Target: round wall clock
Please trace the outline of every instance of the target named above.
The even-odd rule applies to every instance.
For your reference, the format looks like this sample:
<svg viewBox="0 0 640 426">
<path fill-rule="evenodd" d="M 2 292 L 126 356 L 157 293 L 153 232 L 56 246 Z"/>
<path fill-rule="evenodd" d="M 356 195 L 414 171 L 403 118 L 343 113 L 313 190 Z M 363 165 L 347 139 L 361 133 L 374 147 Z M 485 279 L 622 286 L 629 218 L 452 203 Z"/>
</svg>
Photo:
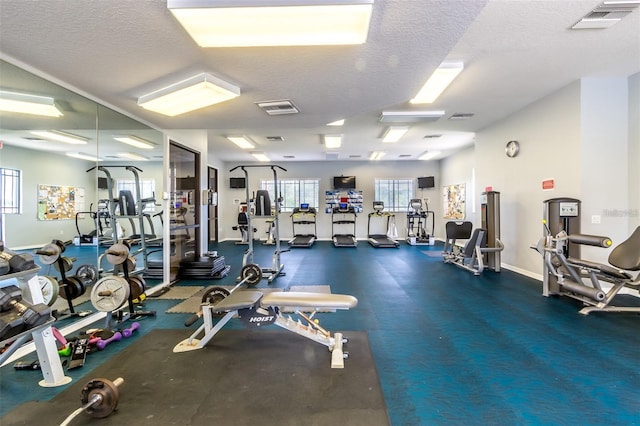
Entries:
<svg viewBox="0 0 640 426">
<path fill-rule="evenodd" d="M 513 141 L 509 141 L 506 145 L 505 151 L 507 156 L 511 158 L 515 157 L 518 155 L 520 146 L 518 141 L 512 140 Z"/>
</svg>

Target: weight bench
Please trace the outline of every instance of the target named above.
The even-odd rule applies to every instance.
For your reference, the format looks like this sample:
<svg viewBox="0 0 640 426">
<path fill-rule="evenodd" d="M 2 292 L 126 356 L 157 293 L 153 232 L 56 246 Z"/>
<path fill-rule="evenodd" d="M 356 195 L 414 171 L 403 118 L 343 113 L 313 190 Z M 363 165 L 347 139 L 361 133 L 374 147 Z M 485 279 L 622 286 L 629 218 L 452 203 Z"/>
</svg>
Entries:
<svg viewBox="0 0 640 426">
<path fill-rule="evenodd" d="M 347 342 L 341 333 L 332 334 L 320 326 L 317 320 L 312 320 L 315 313 L 322 309 L 340 309 L 345 310 L 355 307 L 358 301 L 355 297 L 349 295 L 300 292 L 273 292 L 265 294 L 259 291 L 251 290 L 233 292 L 216 304 L 205 303 L 201 305 L 202 310 L 203 324 L 188 338 L 180 342 L 174 347 L 173 352 L 182 352 L 201 349 L 222 329 L 231 318 L 237 315 L 246 327 L 258 327 L 273 324 L 312 340 L 326 346 L 332 354 L 331 361 L 331 368 L 344 368 L 344 359 L 349 355 L 343 352 L 343 344 Z M 280 313 L 280 308 L 293 308 L 296 315 L 303 319 L 304 323 L 289 316 L 285 316 Z M 213 316 L 224 314 L 214 326 Z M 302 310 L 311 310 L 311 314 L 305 314 Z M 197 338 L 201 334 L 201 339 Z"/>
<path fill-rule="evenodd" d="M 585 306 L 579 312 L 586 315 L 594 311 L 623 312 L 640 312 L 640 306 L 616 306 L 610 305 L 614 298 L 624 287 L 640 291 L 640 273 L 634 278 L 629 271 L 640 271 L 640 227 L 638 227 L 629 238 L 613 249 L 608 258 L 609 265 L 565 256 L 565 249 L 569 243 L 607 248 L 611 247 L 612 243 L 608 237 L 578 234 L 568 235 L 563 231 L 553 237 L 549 235 L 540 239 L 537 245 L 533 248 L 541 254 L 544 260 L 543 285 L 543 295 L 548 296 L 554 294 L 564 295 L 582 301 Z M 550 275 L 556 278 L 558 286 L 556 291 L 550 283 Z M 611 285 L 609 289 L 602 288 L 602 281 Z"/>
<path fill-rule="evenodd" d="M 446 223 L 445 227 L 446 231 L 446 239 L 442 254 L 444 263 L 450 263 L 463 268 L 472 272 L 476 275 L 480 275 L 483 271 L 485 267 L 484 260 L 484 254 L 502 251 L 504 247 L 500 240 L 496 238 L 496 247 L 487 247 L 487 230 L 483 228 L 478 228 L 474 230 L 472 222 L 467 221 L 459 222 L 451 221 Z M 456 240 L 468 240 L 462 248 L 456 245 Z M 500 265 L 496 265 L 496 270 L 498 273 Z"/>
</svg>

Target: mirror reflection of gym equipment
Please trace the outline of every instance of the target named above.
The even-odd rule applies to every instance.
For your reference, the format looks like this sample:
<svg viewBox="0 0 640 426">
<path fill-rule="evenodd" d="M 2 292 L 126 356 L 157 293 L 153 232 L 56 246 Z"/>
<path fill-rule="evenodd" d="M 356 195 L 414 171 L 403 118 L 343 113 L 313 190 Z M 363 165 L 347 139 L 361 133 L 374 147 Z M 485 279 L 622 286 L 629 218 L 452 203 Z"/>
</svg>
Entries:
<svg viewBox="0 0 640 426">
<path fill-rule="evenodd" d="M 500 193 L 495 191 L 482 192 L 481 210 L 482 220 L 482 227 L 474 230 L 472 222 L 466 221 L 450 221 L 445 224 L 446 234 L 446 239 L 443 251 L 443 261 L 470 271 L 479 276 L 486 267 L 500 273 L 501 256 L 504 246 L 500 240 Z M 457 246 L 457 240 L 467 240 L 463 247 Z"/>
<path fill-rule="evenodd" d="M 411 199 L 408 207 L 407 216 L 407 236 L 406 241 L 411 245 L 434 245 L 434 235 L 435 221 L 434 212 L 429 210 L 428 205 L 423 208 L 422 199 Z M 429 230 L 428 223 L 430 220 L 431 226 Z"/>
<path fill-rule="evenodd" d="M 247 248 L 244 253 L 242 263 L 243 267 L 250 264 L 255 264 L 254 259 L 254 229 L 252 225 L 252 219 L 256 217 L 265 218 L 272 221 L 273 225 L 274 241 L 275 248 L 272 257 L 272 261 L 271 268 L 261 268 L 264 277 L 266 277 L 269 283 L 273 282 L 277 277 L 285 275 L 284 266 L 280 261 L 281 253 L 288 251 L 288 249 L 282 250 L 280 246 L 279 229 L 279 215 L 281 208 L 281 198 L 278 194 L 279 189 L 277 169 L 287 172 L 283 167 L 276 165 L 243 165 L 232 168 L 230 172 L 240 169 L 244 172 L 246 185 L 245 192 L 247 209 L 246 216 L 246 222 Z M 249 168 L 270 168 L 273 175 L 273 182 L 275 193 L 275 205 L 273 208 L 268 190 L 257 190 L 252 196 L 249 187 Z"/>
<path fill-rule="evenodd" d="M 610 248 L 614 245 L 609 237 L 604 236 L 580 234 L 581 226 L 580 219 L 581 201 L 573 198 L 555 198 L 544 201 L 543 222 L 544 235 L 533 248 L 543 256 L 543 295 L 547 297 L 552 296 L 565 296 L 581 301 L 584 306 L 579 312 L 584 315 L 595 311 L 616 312 L 640 312 L 640 306 L 629 306 L 613 305 L 614 301 L 624 303 L 621 292 L 624 288 L 640 290 L 640 273 L 633 277 L 632 272 L 640 271 L 640 227 L 636 228 L 632 235 L 612 250 L 608 257 L 608 265 L 581 259 L 581 246 L 585 245 L 603 248 Z"/>
<path fill-rule="evenodd" d="M 373 246 L 379 248 L 395 248 L 399 247 L 399 243 L 389 235 L 396 234 L 395 215 L 384 211 L 384 202 L 380 201 L 373 201 L 373 208 L 374 211 L 368 214 L 368 223 L 367 228 L 368 242 Z M 374 232 L 371 230 L 380 231 L 384 232 Z"/>
<path fill-rule="evenodd" d="M 296 207 L 291 214 L 293 237 L 288 243 L 291 248 L 298 247 L 308 248 L 312 246 L 316 240 L 317 236 L 316 219 L 316 208 L 310 207 L 308 203 L 302 203 L 300 207 Z M 307 232 L 300 231 L 301 228 L 306 229 Z M 309 228 L 313 227 L 312 230 Z"/>
</svg>

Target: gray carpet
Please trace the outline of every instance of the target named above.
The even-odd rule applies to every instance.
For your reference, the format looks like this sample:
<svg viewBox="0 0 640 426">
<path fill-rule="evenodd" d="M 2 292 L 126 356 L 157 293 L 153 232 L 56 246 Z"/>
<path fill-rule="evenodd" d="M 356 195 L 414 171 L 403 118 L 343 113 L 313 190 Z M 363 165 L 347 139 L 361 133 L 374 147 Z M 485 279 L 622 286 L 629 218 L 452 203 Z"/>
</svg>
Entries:
<svg viewBox="0 0 640 426">
<path fill-rule="evenodd" d="M 118 411 L 106 419 L 98 421 L 83 414 L 73 421 L 73 425 L 261 425 L 352 425 L 373 426 L 390 424 L 366 332 L 345 332 L 350 342 L 344 347 L 350 354 L 343 369 L 330 369 L 330 354 L 326 347 L 284 330 L 222 330 L 205 349 L 184 353 L 172 353 L 173 346 L 189 335 L 189 329 L 178 330 L 154 330 L 90 373 L 87 378 L 105 377 L 112 380 L 119 376 L 124 378 Z M 49 402 L 27 402 L 0 419 L 2 426 L 57 424 L 80 405 L 80 391 L 88 379 L 76 381 Z"/>
</svg>

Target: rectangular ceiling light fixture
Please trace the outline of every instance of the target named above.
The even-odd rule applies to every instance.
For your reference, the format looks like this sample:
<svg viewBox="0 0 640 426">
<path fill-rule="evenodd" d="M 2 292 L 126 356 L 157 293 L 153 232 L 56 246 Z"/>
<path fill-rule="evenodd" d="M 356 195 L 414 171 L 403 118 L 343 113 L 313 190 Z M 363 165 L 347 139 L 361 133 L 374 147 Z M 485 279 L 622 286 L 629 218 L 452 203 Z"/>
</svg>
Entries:
<svg viewBox="0 0 640 426">
<path fill-rule="evenodd" d="M 438 151 L 426 151 L 417 158 L 420 160 L 430 160 L 434 158 L 440 154 L 442 152 Z"/>
<path fill-rule="evenodd" d="M 415 122 L 434 121 L 445 115 L 445 110 L 435 110 L 433 111 L 383 111 L 379 119 L 380 122 L 387 123 L 408 123 Z"/>
<path fill-rule="evenodd" d="M 139 154 L 128 152 L 121 152 L 116 155 L 121 158 L 125 158 L 130 160 L 143 161 L 149 161 L 149 158 L 145 156 Z"/>
<path fill-rule="evenodd" d="M 344 119 L 340 119 L 326 124 L 328 126 L 333 126 L 337 127 L 342 126 L 344 125 L 345 121 Z"/>
<path fill-rule="evenodd" d="M 102 161 L 102 160 L 95 156 L 83 153 L 73 152 L 68 152 L 70 153 L 66 153 L 67 156 L 80 159 L 91 161 Z"/>
<path fill-rule="evenodd" d="M 349 45 L 366 43 L 374 0 L 167 0 L 167 7 L 198 45 L 202 47 L 298 46 L 323 45 Z"/>
<path fill-rule="evenodd" d="M 261 162 L 269 162 L 270 160 L 265 154 L 264 152 L 251 152 L 252 156 Z"/>
<path fill-rule="evenodd" d="M 239 147 L 243 149 L 251 149 L 255 148 L 255 145 L 251 142 L 244 136 L 227 136 L 227 139 L 234 143 L 235 144 Z"/>
<path fill-rule="evenodd" d="M 138 105 L 146 109 L 169 116 L 175 116 L 232 99 L 240 95 L 240 89 L 236 86 L 211 75 L 207 73 L 202 73 L 145 95 L 141 96 L 138 100 Z"/>
<path fill-rule="evenodd" d="M 433 103 L 450 84 L 460 73 L 464 69 L 464 64 L 461 62 L 443 62 L 434 72 L 429 78 L 425 84 L 414 98 L 409 101 L 413 104 Z"/>
<path fill-rule="evenodd" d="M 0 90 L 0 111 L 10 112 L 52 117 L 58 117 L 63 116 L 63 113 L 56 107 L 54 99 L 50 97 L 40 96 Z"/>
<path fill-rule="evenodd" d="M 324 139 L 325 145 L 327 149 L 336 149 L 340 147 L 342 139 L 342 135 L 324 135 Z"/>
<path fill-rule="evenodd" d="M 389 126 L 383 136 L 383 143 L 394 143 L 399 141 L 409 129 L 409 127 L 403 126 Z"/>
<path fill-rule="evenodd" d="M 384 157 L 386 153 L 383 151 L 373 151 L 370 155 L 369 159 L 372 160 L 376 161 L 377 160 L 381 160 L 383 156 Z"/>
<path fill-rule="evenodd" d="M 142 149 L 153 149 L 155 145 L 147 140 L 134 136 L 118 136 L 113 138 L 114 140 Z"/>
<path fill-rule="evenodd" d="M 31 131 L 30 133 L 38 136 L 48 140 L 66 143 L 71 144 L 87 144 L 89 139 L 84 137 L 65 132 L 54 130 L 49 131 Z"/>
</svg>

